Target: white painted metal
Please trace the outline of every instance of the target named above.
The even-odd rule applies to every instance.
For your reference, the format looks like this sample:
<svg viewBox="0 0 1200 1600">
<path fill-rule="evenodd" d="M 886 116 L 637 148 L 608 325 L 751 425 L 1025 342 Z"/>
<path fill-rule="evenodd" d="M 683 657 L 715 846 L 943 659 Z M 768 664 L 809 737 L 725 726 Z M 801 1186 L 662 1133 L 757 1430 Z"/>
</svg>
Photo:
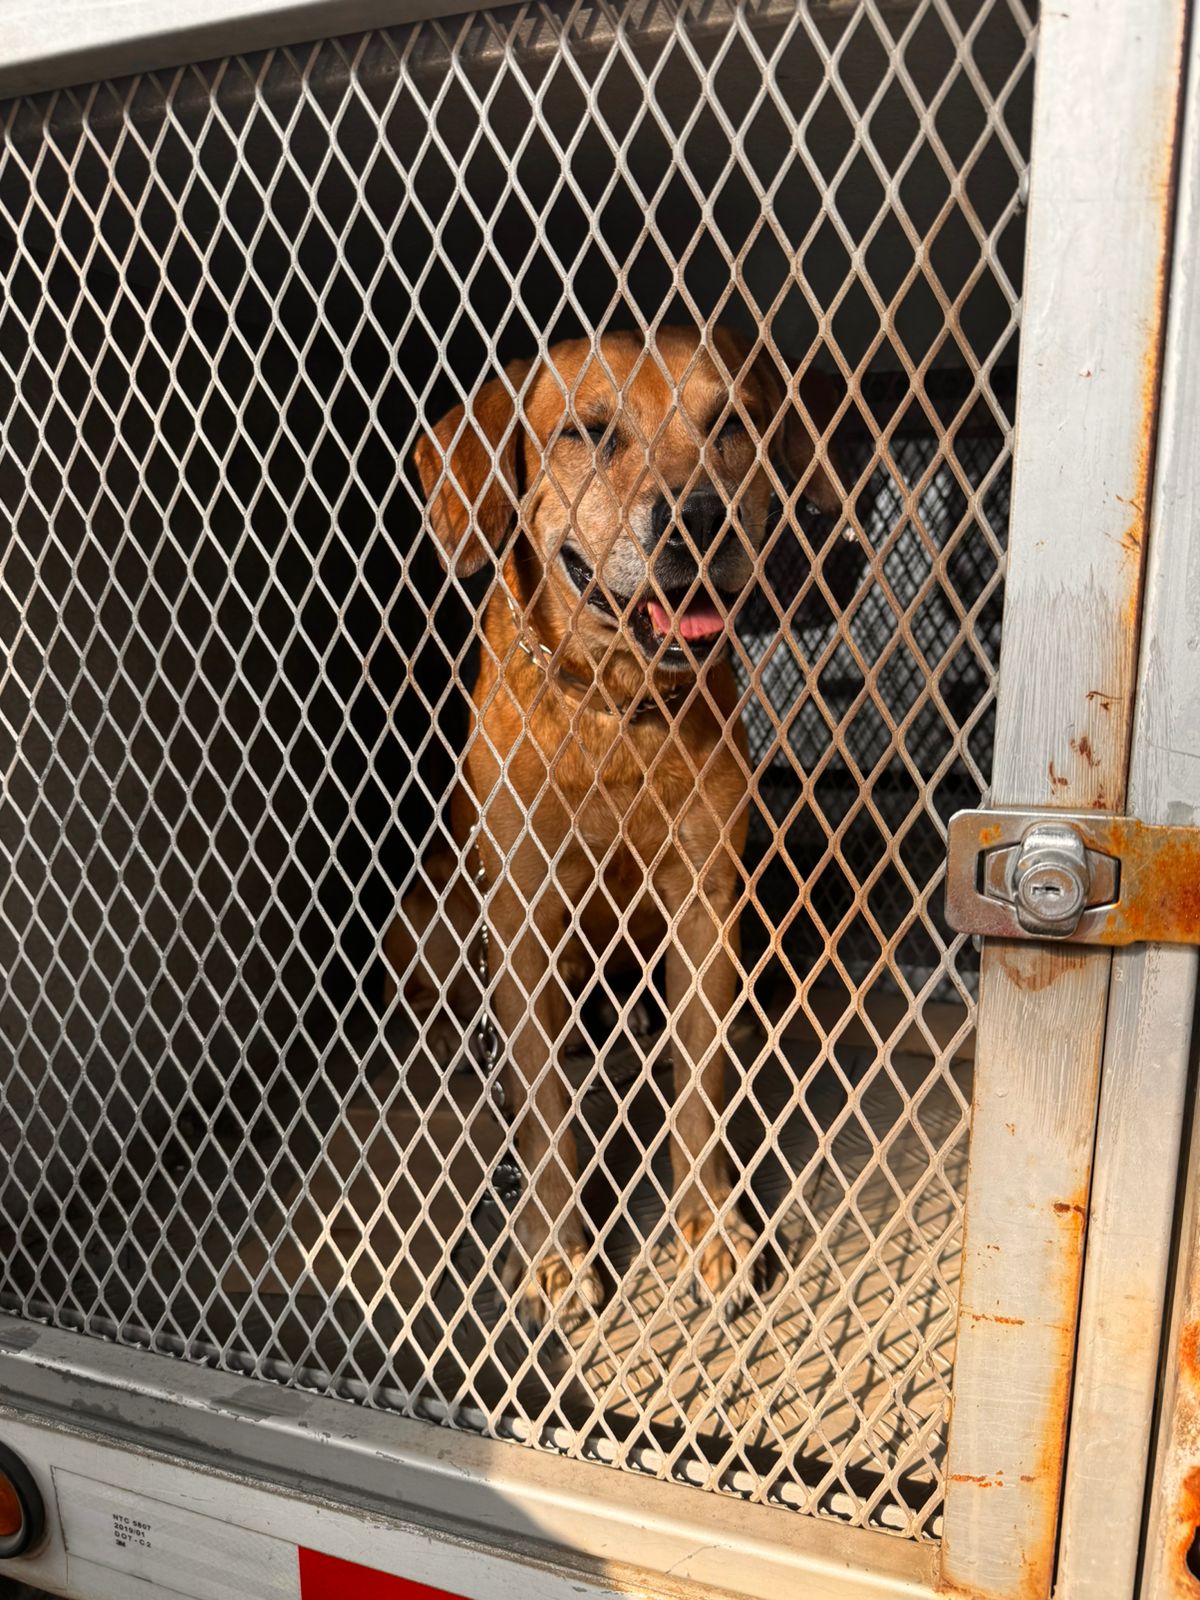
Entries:
<svg viewBox="0 0 1200 1600">
<path fill-rule="evenodd" d="M 1064 1519 L 1063 1568 L 1065 1600 L 1101 1600 L 1110 1573 L 1125 1582 L 1139 1558 L 1136 1538 L 1121 1534 L 1119 1520 L 1131 1495 L 1149 1489 L 1149 1516 L 1139 1594 L 1145 1600 L 1195 1594 L 1195 1577 L 1184 1565 L 1200 1510 L 1189 1476 L 1200 1463 L 1200 1379 L 1195 1360 L 1195 1331 L 1200 1312 L 1200 1121 L 1193 1123 L 1177 1254 L 1178 1276 L 1168 1335 L 1159 1363 L 1163 1287 L 1168 1264 L 1178 1142 L 1196 987 L 1195 953 L 1151 947 L 1117 964 L 1128 990 L 1132 1039 L 1111 1040 L 1131 1069 L 1124 1107 L 1104 1101 L 1099 1139 L 1097 1231 L 1085 1281 L 1085 1325 L 1076 1408 L 1085 1426 L 1077 1452 L 1073 1436 Z M 1200 819 L 1200 636 L 1200 487 L 1196 474 L 1195 431 L 1200 399 L 1200 37 L 1192 29 L 1188 114 L 1181 149 L 1176 239 L 1131 792 L 1136 804 L 1183 823 Z M 1151 1410 L 1158 1378 L 1162 1392 L 1156 1466 L 1146 1475 Z M 1159 1052 L 1141 1055 L 1139 1035 L 1155 1027 L 1163 1044 Z M 1109 1469 L 1103 1496 L 1095 1489 L 1106 1458 L 1123 1461 L 1119 1482 Z M 1118 1295 L 1128 1310 L 1118 1331 L 1104 1306 Z M 1129 1097 L 1140 1088 L 1158 1122 Z"/>
<path fill-rule="evenodd" d="M 34 93 L 98 79 L 167 68 L 228 53 L 300 43 L 324 36 L 450 14 L 461 8 L 454 0 L 214 0 L 173 0 L 169 7 L 152 0 L 112 0 L 100 6 L 88 0 L 57 0 L 42 6 L 31 0 L 6 0 L 0 8 L 0 97 Z"/>
<path fill-rule="evenodd" d="M 1141 562 L 1156 397 L 1185 8 L 1182 2 L 1148 9 L 1135 0 L 1088 0 L 1043 14 L 1039 49 L 1013 513 L 993 788 L 994 804 L 1121 810 L 1132 712 Z M 964 1269 L 949 1455 L 942 1579 L 948 1588 L 985 1596 L 1044 1596 L 1051 1582 L 1110 961 L 1105 952 L 995 942 L 984 951 Z"/>
<path fill-rule="evenodd" d="M 125 1443 L 116 1469 L 99 1445 L 58 1435 L 53 1445 L 28 1441 L 12 1411 L 0 1414 L 0 1440 L 25 1453 L 46 1487 L 46 1463 L 225 1516 L 238 1527 L 263 1531 L 481 1600 L 500 1594 L 568 1594 L 576 1584 L 586 1592 L 705 1593 L 711 1588 L 760 1600 L 889 1600 L 932 1595 L 932 1547 L 878 1536 L 831 1522 L 805 1518 L 800 1538 L 780 1538 L 780 1517 L 769 1509 L 615 1474 L 606 1468 L 516 1450 L 492 1440 L 449 1434 L 395 1416 L 347 1406 L 323 1397 L 245 1380 L 50 1329 L 0 1324 L 0 1389 L 63 1429 L 90 1415 Z M 43 1555 L 7 1564 L 4 1573 L 32 1582 L 61 1573 L 53 1543 Z M 178 1450 L 212 1471 L 164 1464 L 145 1452 L 150 1441 L 160 1450 Z M 536 1587 L 537 1572 L 558 1572 L 549 1588 Z M 317 1528 L 337 1530 L 321 1545 Z"/>
<path fill-rule="evenodd" d="M 1064 1600 L 1105 1600 L 1134 1591 L 1175 1206 L 1197 975 L 1196 950 L 1147 944 L 1115 956 L 1095 1159 L 1056 1593 Z M 1158 430 L 1128 803 L 1129 813 L 1149 822 L 1195 825 L 1200 819 L 1200 679 L 1196 625 L 1200 612 L 1200 490 L 1196 470 L 1196 420 L 1200 410 L 1200 38 L 1193 29 L 1189 52 L 1187 108 L 1182 138 L 1161 407 Z M 1168 1363 L 1167 1382 L 1176 1382 L 1175 1363 Z"/>
<path fill-rule="evenodd" d="M 74 1600 L 124 1600 L 124 1596 L 178 1595 L 197 1600 L 299 1600 L 297 1547 L 301 1546 L 438 1588 L 446 1587 L 470 1600 L 515 1592 L 547 1600 L 573 1592 L 600 1598 L 628 1593 L 628 1587 L 523 1559 L 519 1565 L 496 1550 L 469 1543 L 452 1544 L 432 1532 L 379 1516 L 354 1515 L 317 1496 L 281 1495 L 259 1484 L 196 1469 L 132 1448 L 30 1423 L 0 1412 L 0 1433 L 34 1470 L 48 1507 L 48 1533 L 37 1553 L 5 1564 L 5 1577 L 34 1586 L 44 1584 Z M 104 1518 L 121 1515 L 149 1525 L 148 1548 L 122 1550 L 105 1538 Z"/>
</svg>

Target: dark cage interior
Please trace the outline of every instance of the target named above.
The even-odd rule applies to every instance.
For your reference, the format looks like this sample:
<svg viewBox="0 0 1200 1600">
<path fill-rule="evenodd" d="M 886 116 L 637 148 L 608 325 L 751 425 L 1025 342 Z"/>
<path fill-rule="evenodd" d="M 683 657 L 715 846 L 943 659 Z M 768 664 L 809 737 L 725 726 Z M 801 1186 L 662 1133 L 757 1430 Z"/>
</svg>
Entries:
<svg viewBox="0 0 1200 1600">
<path fill-rule="evenodd" d="M 940 911 L 944 823 L 986 784 L 1000 634 L 1034 22 L 1017 0 L 875 2 L 527 6 L 191 67 L 4 105 L 0 181 L 0 501 L 7 524 L 0 609 L 8 655 L 0 718 L 16 751 L 2 803 L 1 1023 L 11 1060 L 0 1117 L 3 1304 L 12 1311 L 695 1482 L 927 1537 L 936 1527 L 952 1330 L 975 967 Z M 382 937 L 439 821 L 464 743 L 481 603 L 495 572 L 448 580 L 429 536 L 411 452 L 418 435 L 505 363 L 569 336 L 720 323 L 768 344 L 784 376 L 815 364 L 846 391 L 837 436 L 853 493 L 841 516 L 823 518 L 799 496 L 778 513 L 757 589 L 738 611 L 735 661 L 753 778 L 743 953 L 751 1089 L 732 1122 L 789 1284 L 733 1337 L 697 1311 L 682 1375 L 655 1330 L 654 1274 L 623 1291 L 624 1317 L 602 1334 L 524 1342 L 505 1325 L 494 1272 L 506 1201 L 486 1180 L 500 1140 L 462 1074 L 410 1057 L 401 1005 L 383 1034 Z M 608 1264 L 630 1261 L 655 1223 L 641 1119 L 664 1115 L 645 1073 L 621 1107 L 624 1155 L 603 1143 L 604 1089 L 585 1061 L 580 1095 L 594 1180 L 629 1203 Z M 459 1205 L 449 1225 L 415 1175 L 419 1145 Z M 420 1193 L 415 1224 L 395 1221 L 390 1159 Z M 332 1275 L 315 1238 L 352 1237 Z"/>
</svg>

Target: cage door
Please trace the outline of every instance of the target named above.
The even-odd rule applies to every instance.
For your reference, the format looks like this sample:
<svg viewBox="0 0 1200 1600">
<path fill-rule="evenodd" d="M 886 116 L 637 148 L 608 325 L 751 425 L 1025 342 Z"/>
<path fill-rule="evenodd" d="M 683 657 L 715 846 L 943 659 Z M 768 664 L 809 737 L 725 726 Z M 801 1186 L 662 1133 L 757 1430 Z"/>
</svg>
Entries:
<svg viewBox="0 0 1200 1600">
<path fill-rule="evenodd" d="M 1013 512 L 992 799 L 995 804 L 1120 812 L 1125 804 L 1167 267 L 1172 171 L 1179 115 L 1184 4 L 1158 7 L 1153 18 L 1124 0 L 1102 0 L 1041 19 Z M 984 947 L 963 1278 L 947 1483 L 943 1583 L 986 1597 L 1043 1595 L 1051 1591 L 1101 1075 L 1122 1069 L 1102 1052 L 1112 960 L 1105 950 L 992 940 Z"/>
</svg>

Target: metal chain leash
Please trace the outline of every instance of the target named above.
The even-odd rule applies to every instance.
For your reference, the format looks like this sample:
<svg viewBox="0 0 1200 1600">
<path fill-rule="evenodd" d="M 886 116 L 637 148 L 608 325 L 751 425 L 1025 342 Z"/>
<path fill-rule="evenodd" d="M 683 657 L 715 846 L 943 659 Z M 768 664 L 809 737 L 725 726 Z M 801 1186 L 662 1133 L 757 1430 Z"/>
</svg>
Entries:
<svg viewBox="0 0 1200 1600">
<path fill-rule="evenodd" d="M 498 1078 L 492 1079 L 500 1051 L 500 1037 L 491 1016 L 487 994 L 490 981 L 490 932 L 487 919 L 486 896 L 488 885 L 482 853 L 477 838 L 474 845 L 475 863 L 474 881 L 479 894 L 480 918 L 477 963 L 481 1003 L 480 1015 L 469 1042 L 470 1054 L 488 1082 L 488 1093 L 503 1116 L 506 1111 L 504 1089 Z"/>
<path fill-rule="evenodd" d="M 474 880 L 479 896 L 480 926 L 477 954 L 477 971 L 480 987 L 480 1015 L 469 1041 L 468 1052 L 484 1080 L 492 1107 L 503 1124 L 512 1128 L 502 1081 L 495 1071 L 500 1054 L 500 1036 L 491 1015 L 487 996 L 490 979 L 490 930 L 488 925 L 486 899 L 488 884 L 482 855 L 477 837 L 474 844 L 475 865 Z M 523 1172 L 513 1146 L 509 1143 L 493 1167 L 489 1179 L 491 1192 L 504 1211 L 512 1212 L 524 1187 Z"/>
</svg>

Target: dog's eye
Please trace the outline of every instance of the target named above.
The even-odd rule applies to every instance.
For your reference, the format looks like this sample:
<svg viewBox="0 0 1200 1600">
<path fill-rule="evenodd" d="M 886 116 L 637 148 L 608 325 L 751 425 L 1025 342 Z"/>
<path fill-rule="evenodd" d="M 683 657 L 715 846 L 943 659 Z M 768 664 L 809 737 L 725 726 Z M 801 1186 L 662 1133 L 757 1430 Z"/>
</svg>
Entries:
<svg viewBox="0 0 1200 1600">
<path fill-rule="evenodd" d="M 589 441 L 593 447 L 598 449 L 603 447 L 606 454 L 610 454 L 615 444 L 615 434 L 609 436 L 609 426 L 606 422 L 579 427 L 565 426 L 561 429 L 560 438 L 577 442 Z"/>
<path fill-rule="evenodd" d="M 721 426 L 715 440 L 720 447 L 737 438 L 746 437 L 746 427 L 738 415 L 730 415 Z"/>
</svg>

